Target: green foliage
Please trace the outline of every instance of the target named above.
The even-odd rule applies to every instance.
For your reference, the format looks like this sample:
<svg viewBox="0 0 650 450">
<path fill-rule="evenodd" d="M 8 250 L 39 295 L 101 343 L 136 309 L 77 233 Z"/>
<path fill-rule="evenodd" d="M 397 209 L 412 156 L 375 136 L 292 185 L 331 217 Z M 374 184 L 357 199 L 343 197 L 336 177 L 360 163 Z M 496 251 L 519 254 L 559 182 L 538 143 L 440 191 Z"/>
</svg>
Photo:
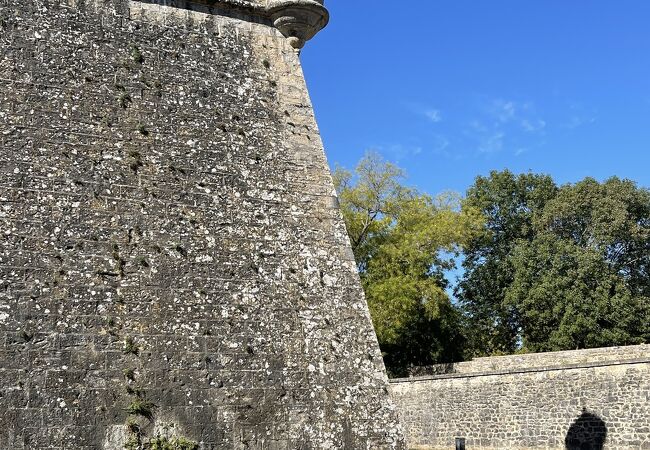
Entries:
<svg viewBox="0 0 650 450">
<path fill-rule="evenodd" d="M 142 445 L 141 440 L 138 434 L 131 434 L 128 438 L 124 445 L 125 450 L 142 450 Z"/>
<path fill-rule="evenodd" d="M 483 232 L 475 234 L 465 245 L 463 266 L 465 273 L 455 291 L 466 317 L 466 327 L 471 330 L 468 356 L 480 356 L 511 353 L 517 349 L 519 329 L 516 310 L 510 305 L 505 303 L 505 293 L 513 279 L 513 270 L 510 256 L 519 241 L 530 241 L 533 237 L 533 216 L 542 210 L 547 202 L 556 195 L 557 188 L 550 176 L 531 174 L 516 175 L 506 170 L 501 172 L 492 171 L 488 177 L 479 176 L 469 189 L 463 204 L 463 209 L 479 210 L 486 220 Z"/>
<path fill-rule="evenodd" d="M 28 342 L 32 340 L 34 336 L 34 333 L 30 333 L 25 330 L 21 330 L 19 334 L 21 339 L 25 342 Z"/>
<path fill-rule="evenodd" d="M 199 448 L 198 443 L 189 440 L 183 437 L 174 437 L 170 438 L 157 436 L 158 437 L 153 438 L 150 440 L 147 448 L 151 450 L 198 450 Z"/>
<path fill-rule="evenodd" d="M 132 337 L 126 337 L 124 342 L 123 351 L 125 354 L 129 354 L 138 355 L 139 351 L 139 347 L 138 346 Z"/>
<path fill-rule="evenodd" d="M 376 241 L 389 232 L 394 218 L 397 214 L 401 203 L 413 196 L 413 192 L 401 185 L 404 174 L 401 169 L 384 161 L 377 154 L 367 154 L 357 165 L 354 175 L 345 169 L 337 168 L 333 174 L 334 182 L 339 198 L 342 211 L 357 263 L 361 272 L 365 271 L 365 266 L 370 259 Z"/>
<path fill-rule="evenodd" d="M 420 365 L 457 360 L 461 357 L 462 337 L 458 329 L 460 317 L 454 309 L 445 290 L 447 283 L 443 272 L 455 266 L 454 259 L 460 246 L 481 229 L 482 219 L 476 210 L 468 208 L 461 212 L 459 196 L 447 194 L 434 199 L 402 185 L 404 175 L 401 169 L 384 161 L 376 154 L 369 154 L 358 165 L 354 174 L 339 168 L 335 171 L 334 178 L 343 214 L 377 334 L 387 367 L 392 374 L 403 374 L 408 365 Z"/>
<path fill-rule="evenodd" d="M 120 92 L 116 99 L 121 108 L 126 109 L 132 101 L 132 99 L 129 93 L 125 92 Z"/>
<path fill-rule="evenodd" d="M 574 185 L 563 186 L 556 197 L 548 203 L 534 223 L 536 235 L 531 241 L 519 243 L 511 258 L 514 271 L 513 283 L 506 292 L 506 303 L 518 311 L 523 348 L 530 351 L 545 351 L 643 343 L 650 340 L 650 206 L 650 192 L 636 187 L 634 183 L 613 178 L 601 183 L 588 178 Z"/>
<path fill-rule="evenodd" d="M 155 409 L 155 405 L 151 402 L 145 399 L 141 398 L 136 398 L 130 403 L 126 409 L 127 413 L 134 416 L 141 416 L 151 420 L 153 417 L 153 410 Z"/>
<path fill-rule="evenodd" d="M 127 421 L 126 426 L 128 432 L 132 434 L 139 435 L 141 432 L 141 426 L 137 422 L 130 419 L 130 420 Z"/>
<path fill-rule="evenodd" d="M 147 129 L 145 125 L 140 123 L 139 125 L 138 123 L 137 129 L 138 133 L 139 133 L 144 136 L 148 136 L 149 135 L 149 131 Z"/>
<path fill-rule="evenodd" d="M 588 178 L 576 184 L 557 188 L 549 176 L 529 174 L 516 176 L 505 171 L 491 173 L 489 177 L 479 177 L 469 191 L 463 206 L 480 209 L 487 218 L 485 232 L 469 242 L 466 248 L 465 274 L 457 290 L 470 327 L 476 331 L 470 345 L 474 355 L 509 353 L 515 351 L 548 351 L 649 342 L 650 331 L 650 193 L 631 182 L 614 178 L 601 183 Z"/>
<path fill-rule="evenodd" d="M 144 398 L 144 393 L 142 389 L 136 388 L 130 385 L 126 385 L 126 392 L 130 395 L 135 395 L 135 396 L 140 398 Z"/>
<path fill-rule="evenodd" d="M 132 43 L 129 47 L 130 55 L 133 61 L 136 63 L 140 64 L 144 62 L 144 57 L 141 52 L 138 46 Z"/>
<path fill-rule="evenodd" d="M 144 166 L 143 159 L 142 161 L 142 156 L 139 152 L 135 151 L 130 151 L 129 153 L 129 157 L 131 158 L 129 166 L 132 171 L 137 174 L 138 173 L 140 168 Z"/>
</svg>

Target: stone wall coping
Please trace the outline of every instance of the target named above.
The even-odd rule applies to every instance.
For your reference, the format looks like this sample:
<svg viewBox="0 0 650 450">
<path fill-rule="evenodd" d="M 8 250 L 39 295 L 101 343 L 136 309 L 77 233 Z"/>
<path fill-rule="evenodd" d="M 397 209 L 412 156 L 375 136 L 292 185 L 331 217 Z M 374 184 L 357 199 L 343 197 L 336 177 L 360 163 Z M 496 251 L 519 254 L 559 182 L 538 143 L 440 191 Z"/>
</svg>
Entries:
<svg viewBox="0 0 650 450">
<path fill-rule="evenodd" d="M 456 379 L 506 375 L 530 373 L 536 373 L 568 370 L 630 365 L 650 364 L 650 357 L 646 358 L 638 358 L 615 361 L 601 361 L 590 363 L 586 363 L 566 364 L 554 366 L 543 366 L 531 368 L 526 368 L 489 371 L 470 373 L 453 373 L 403 378 L 395 378 L 389 380 L 391 384 L 412 383 L 446 379 Z"/>
<path fill-rule="evenodd" d="M 639 344 L 637 345 L 616 346 L 608 347 L 599 347 L 576 350 L 570 350 L 552 351 L 533 353 L 514 354 L 510 355 L 490 356 L 484 356 L 475 358 L 468 362 L 481 362 L 490 360 L 494 361 L 512 359 L 523 359 L 541 357 L 541 356 L 548 357 L 557 357 L 579 355 L 602 354 L 611 354 L 614 361 L 618 353 L 623 352 L 631 352 L 642 351 L 647 352 L 650 356 L 650 344 Z"/>
<path fill-rule="evenodd" d="M 410 368 L 408 378 L 450 374 L 465 374 L 528 369 L 534 369 L 539 367 L 562 366 L 573 364 L 587 364 L 596 362 L 619 361 L 650 357 L 650 345 L 646 344 L 624 346 L 592 348 L 587 349 L 517 354 L 487 357 L 480 357 L 467 361 Z"/>
<path fill-rule="evenodd" d="M 290 45 L 299 51 L 305 44 L 309 40 L 327 25 L 329 21 L 329 13 L 324 4 L 324 0 L 174 0 L 170 2 L 163 0 L 138 0 L 148 3 L 159 4 L 163 6 L 186 7 L 192 4 L 205 5 L 214 8 L 214 10 L 238 15 L 239 19 L 254 18 L 268 22 L 280 31 L 287 39 Z"/>
</svg>

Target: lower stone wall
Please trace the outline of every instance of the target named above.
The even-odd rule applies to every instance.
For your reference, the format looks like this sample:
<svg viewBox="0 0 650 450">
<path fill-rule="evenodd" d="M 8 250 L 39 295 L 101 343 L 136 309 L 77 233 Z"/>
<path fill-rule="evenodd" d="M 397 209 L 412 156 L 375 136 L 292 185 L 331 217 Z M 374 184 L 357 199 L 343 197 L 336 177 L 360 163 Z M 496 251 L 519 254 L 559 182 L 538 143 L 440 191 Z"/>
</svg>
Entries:
<svg viewBox="0 0 650 450">
<path fill-rule="evenodd" d="M 600 349 L 593 361 L 586 357 L 594 350 L 575 351 L 572 364 L 567 352 L 516 356 L 521 361 L 520 368 L 509 364 L 491 364 L 483 357 L 472 372 L 472 363 L 464 363 L 462 372 L 395 380 L 391 384 L 391 392 L 399 410 L 410 449 L 454 449 L 456 437 L 465 438 L 467 450 L 476 449 L 598 449 L 615 450 L 650 449 L 650 345 L 622 348 Z"/>
</svg>

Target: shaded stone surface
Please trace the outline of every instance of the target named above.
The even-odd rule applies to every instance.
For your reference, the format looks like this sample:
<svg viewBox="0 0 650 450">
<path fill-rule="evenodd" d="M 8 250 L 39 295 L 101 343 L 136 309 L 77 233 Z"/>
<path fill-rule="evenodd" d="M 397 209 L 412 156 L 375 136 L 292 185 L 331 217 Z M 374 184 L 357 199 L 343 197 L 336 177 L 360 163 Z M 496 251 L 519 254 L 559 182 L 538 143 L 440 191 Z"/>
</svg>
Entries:
<svg viewBox="0 0 650 450">
<path fill-rule="evenodd" d="M 387 393 L 385 372 L 340 213 L 296 52 L 266 19 L 237 14 L 220 15 L 217 6 L 182 7 L 122 0 L 102 1 L 0 0 L 0 389 L 0 449 L 121 449 L 129 438 L 127 410 L 136 400 L 150 402 L 151 418 L 144 411 L 131 416 L 147 435 L 183 436 L 208 449 L 403 448 L 396 414 Z"/>
</svg>

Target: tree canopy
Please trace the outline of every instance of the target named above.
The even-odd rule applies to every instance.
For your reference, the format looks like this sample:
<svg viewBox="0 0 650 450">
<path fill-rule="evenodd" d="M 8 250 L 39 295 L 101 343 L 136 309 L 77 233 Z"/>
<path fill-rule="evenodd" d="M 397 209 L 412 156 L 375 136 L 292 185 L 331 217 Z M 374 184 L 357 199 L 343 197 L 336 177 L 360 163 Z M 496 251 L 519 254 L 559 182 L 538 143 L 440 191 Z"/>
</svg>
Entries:
<svg viewBox="0 0 650 450">
<path fill-rule="evenodd" d="M 371 153 L 362 159 L 353 173 L 339 168 L 335 171 L 334 179 L 375 328 L 387 367 L 394 374 L 400 374 L 410 365 L 424 365 L 436 362 L 458 360 L 463 349 L 459 325 L 460 315 L 452 305 L 446 291 L 448 283 L 444 276 L 445 271 L 454 267 L 454 258 L 462 245 L 481 229 L 482 219 L 478 211 L 468 208 L 461 210 L 459 195 L 446 194 L 433 198 L 403 185 L 404 174 L 400 169 Z"/>
<path fill-rule="evenodd" d="M 465 249 L 464 275 L 456 291 L 469 323 L 477 332 L 469 347 L 474 355 L 509 353 L 516 351 L 549 351 L 648 342 L 650 322 L 650 279 L 648 262 L 650 257 L 650 193 L 628 180 L 612 178 L 602 183 L 590 178 L 577 183 L 557 187 L 549 176 L 529 174 L 517 175 L 505 171 L 491 173 L 489 177 L 479 177 L 469 190 L 464 206 L 481 209 L 486 217 L 486 233 L 471 241 Z"/>
<path fill-rule="evenodd" d="M 549 200 L 557 194 L 558 187 L 549 176 L 532 174 L 515 175 L 508 170 L 500 172 L 494 171 L 487 177 L 479 176 L 468 190 L 463 203 L 463 209 L 479 210 L 485 218 L 483 233 L 477 234 L 464 247 L 464 275 L 456 288 L 456 294 L 468 319 L 467 326 L 473 330 L 470 336 L 470 355 L 504 354 L 514 352 L 518 344 L 518 324 L 517 311 L 505 301 L 506 291 L 513 281 L 512 252 L 520 241 L 529 241 L 534 237 L 533 216 L 541 211 Z"/>
<path fill-rule="evenodd" d="M 353 172 L 338 168 L 333 177 L 385 364 L 392 375 L 403 375 L 408 367 L 461 360 L 471 357 L 519 352 L 563 350 L 650 342 L 650 192 L 631 181 L 612 178 L 601 183 L 589 177 L 577 183 L 558 186 L 549 175 L 528 173 L 516 175 L 506 169 L 477 177 L 464 198 L 450 192 L 434 197 L 404 185 L 404 171 L 373 153 L 365 155 Z M 450 297 L 451 284 L 445 275 L 455 268 L 458 257 L 462 255 L 462 276 L 454 290 L 455 302 Z"/>
<path fill-rule="evenodd" d="M 650 340 L 650 192 L 637 188 L 634 182 L 612 178 L 602 183 L 589 178 L 578 183 L 562 187 L 555 198 L 551 199 L 534 220 L 534 239 L 518 242 L 511 258 L 514 278 L 505 295 L 505 304 L 517 310 L 523 349 L 530 351 L 544 351 L 642 343 Z"/>
</svg>

